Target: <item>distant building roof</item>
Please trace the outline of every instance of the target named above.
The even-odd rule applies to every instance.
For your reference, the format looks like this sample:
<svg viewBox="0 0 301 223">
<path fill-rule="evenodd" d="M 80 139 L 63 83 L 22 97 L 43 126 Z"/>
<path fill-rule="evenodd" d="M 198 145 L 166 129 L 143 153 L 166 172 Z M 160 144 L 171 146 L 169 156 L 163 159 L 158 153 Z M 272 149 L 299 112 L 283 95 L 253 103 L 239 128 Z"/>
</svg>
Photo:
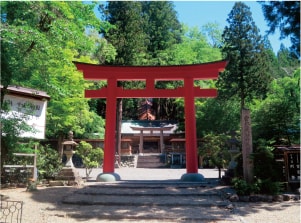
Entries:
<svg viewBox="0 0 301 223">
<path fill-rule="evenodd" d="M 121 132 L 122 134 L 126 134 L 139 135 L 141 131 L 133 130 L 132 126 L 134 129 L 139 128 L 145 128 L 144 135 L 150 134 L 150 130 L 146 130 L 151 128 L 152 130 L 152 135 L 159 135 L 160 133 L 159 128 L 165 128 L 169 130 L 164 130 L 164 135 L 168 135 L 176 133 L 175 132 L 178 128 L 178 122 L 174 121 L 154 120 L 124 120 L 123 122 L 122 120 Z M 155 130 L 158 129 L 157 131 Z"/>
<path fill-rule="evenodd" d="M 20 86 L 10 86 L 12 85 L 8 86 L 7 91 L 6 93 L 9 94 L 21 95 L 33 98 L 44 99 L 50 100 L 50 97 L 46 92 L 34 89 L 22 87 Z M 3 91 L 3 87 L 4 86 L 0 85 L 1 89 L 1 91 Z"/>
</svg>

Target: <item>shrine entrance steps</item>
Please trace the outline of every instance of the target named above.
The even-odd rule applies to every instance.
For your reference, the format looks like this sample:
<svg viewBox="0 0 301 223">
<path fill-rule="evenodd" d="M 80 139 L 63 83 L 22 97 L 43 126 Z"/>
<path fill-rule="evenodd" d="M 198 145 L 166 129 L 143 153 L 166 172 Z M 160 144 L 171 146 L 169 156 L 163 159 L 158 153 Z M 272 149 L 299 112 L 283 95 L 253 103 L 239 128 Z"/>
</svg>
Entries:
<svg viewBox="0 0 301 223">
<path fill-rule="evenodd" d="M 218 187 L 216 178 L 211 181 L 206 179 L 205 183 L 183 182 L 174 180 L 144 181 L 120 181 L 112 183 L 99 183 L 87 186 L 77 190 L 63 198 L 62 202 L 62 206 L 68 208 L 68 216 L 71 218 L 76 218 L 80 221 L 87 221 L 95 219 L 105 221 L 136 222 L 209 222 L 216 222 L 220 223 L 229 222 L 240 222 L 233 218 L 232 207 L 231 203 L 223 197 L 222 187 Z"/>
<path fill-rule="evenodd" d="M 166 167 L 165 160 L 165 156 L 164 154 L 154 153 L 146 153 L 142 155 L 138 155 L 137 164 L 136 168 L 162 168 Z"/>
</svg>

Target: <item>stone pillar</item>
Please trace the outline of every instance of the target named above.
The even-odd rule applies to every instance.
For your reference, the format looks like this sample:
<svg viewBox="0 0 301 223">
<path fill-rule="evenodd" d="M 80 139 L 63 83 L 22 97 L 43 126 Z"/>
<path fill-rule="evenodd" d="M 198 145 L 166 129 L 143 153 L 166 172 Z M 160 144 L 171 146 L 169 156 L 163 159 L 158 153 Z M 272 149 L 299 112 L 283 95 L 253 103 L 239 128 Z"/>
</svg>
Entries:
<svg viewBox="0 0 301 223">
<path fill-rule="evenodd" d="M 244 178 L 248 183 L 252 183 L 253 179 L 253 161 L 250 156 L 251 155 L 253 151 L 252 142 L 252 135 L 251 124 L 250 111 L 247 109 L 242 109 L 241 116 L 242 137 L 242 145 L 243 165 L 243 172 Z"/>
</svg>

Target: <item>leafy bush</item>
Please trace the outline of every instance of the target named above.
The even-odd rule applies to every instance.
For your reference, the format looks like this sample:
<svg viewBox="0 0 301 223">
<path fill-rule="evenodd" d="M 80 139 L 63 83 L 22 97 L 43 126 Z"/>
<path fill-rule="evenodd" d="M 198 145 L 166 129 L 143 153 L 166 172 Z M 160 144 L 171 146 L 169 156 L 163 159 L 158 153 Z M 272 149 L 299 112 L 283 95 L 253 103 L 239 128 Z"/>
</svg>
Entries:
<svg viewBox="0 0 301 223">
<path fill-rule="evenodd" d="M 252 156 L 254 163 L 254 176 L 258 179 L 270 179 L 273 181 L 281 181 L 282 171 L 282 166 L 277 163 L 274 158 L 274 155 L 272 151 L 275 148 L 267 146 L 267 142 L 263 140 L 258 140 L 259 144 L 256 149 Z"/>
<path fill-rule="evenodd" d="M 245 180 L 237 178 L 233 178 L 232 180 L 233 188 L 237 191 L 235 192 L 239 195 L 250 195 L 251 191 L 251 187 L 249 185 Z"/>
<path fill-rule="evenodd" d="M 38 178 L 40 179 L 44 179 L 51 178 L 55 177 L 62 168 L 63 166 L 59 153 L 55 150 L 49 147 L 49 145 L 45 145 L 47 146 L 40 146 L 38 150 L 37 160 Z"/>
<path fill-rule="evenodd" d="M 104 154 L 102 149 L 100 148 L 93 148 L 92 145 L 84 141 L 81 141 L 76 152 L 82 159 L 84 165 L 86 169 L 86 178 L 87 180 L 89 176 L 92 171 L 93 168 L 97 168 L 102 163 Z"/>
<path fill-rule="evenodd" d="M 260 187 L 260 192 L 264 194 L 267 194 L 276 195 L 283 191 L 284 187 L 284 185 L 282 183 L 278 182 L 274 182 L 270 179 L 267 179 L 263 180 L 258 180 Z"/>
<path fill-rule="evenodd" d="M 278 181 L 281 181 L 282 170 L 282 166 L 275 161 L 273 151 L 272 153 L 273 148 L 268 146 L 268 142 L 262 139 L 258 139 L 256 149 L 252 155 L 252 158 L 254 162 L 254 184 L 247 184 L 243 179 L 237 178 L 243 176 L 242 155 L 238 159 L 238 164 L 236 168 L 236 178 L 233 179 L 232 182 L 234 188 L 237 192 L 237 194 L 243 195 L 247 195 L 253 193 L 257 193 L 268 194 L 272 195 L 279 194 L 283 189 L 283 185 Z"/>
<path fill-rule="evenodd" d="M 233 178 L 232 181 L 233 187 L 238 195 L 242 195 L 259 194 L 257 193 L 273 195 L 279 194 L 282 191 L 283 187 L 283 185 L 279 182 L 273 182 L 273 181 L 269 179 L 265 180 L 259 180 L 261 179 L 256 180 L 253 184 L 248 184 L 245 180 L 238 178 Z"/>
</svg>

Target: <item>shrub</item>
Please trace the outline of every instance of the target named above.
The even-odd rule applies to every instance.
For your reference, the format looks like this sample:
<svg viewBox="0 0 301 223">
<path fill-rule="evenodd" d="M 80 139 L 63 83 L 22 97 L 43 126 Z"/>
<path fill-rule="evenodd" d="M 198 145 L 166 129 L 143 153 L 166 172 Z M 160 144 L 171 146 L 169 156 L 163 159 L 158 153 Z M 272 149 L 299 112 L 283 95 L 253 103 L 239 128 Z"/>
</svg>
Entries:
<svg viewBox="0 0 301 223">
<path fill-rule="evenodd" d="M 280 193 L 283 189 L 283 185 L 279 182 L 273 182 L 271 179 L 261 180 L 260 179 L 256 180 L 253 184 L 248 184 L 245 180 L 238 178 L 233 178 L 232 181 L 233 187 L 238 195 L 246 195 L 262 193 L 263 194 L 275 195 Z"/>
<path fill-rule="evenodd" d="M 237 194 L 240 195 L 250 195 L 251 191 L 250 189 L 251 189 L 249 185 L 245 180 L 237 178 L 233 178 L 232 180 L 233 188 L 235 189 Z"/>
<path fill-rule="evenodd" d="M 104 154 L 103 155 L 103 151 L 101 148 L 97 148 L 93 149 L 92 145 L 84 141 L 81 141 L 76 152 L 82 159 L 84 165 L 86 169 L 86 178 L 87 180 L 89 176 L 92 171 L 93 168 L 96 168 L 102 163 Z"/>
<path fill-rule="evenodd" d="M 59 153 L 55 150 L 49 147 L 49 145 L 45 145 L 47 146 L 39 146 L 37 158 L 37 159 L 38 179 L 42 180 L 40 179 L 54 178 L 62 168 L 63 166 Z"/>
</svg>

